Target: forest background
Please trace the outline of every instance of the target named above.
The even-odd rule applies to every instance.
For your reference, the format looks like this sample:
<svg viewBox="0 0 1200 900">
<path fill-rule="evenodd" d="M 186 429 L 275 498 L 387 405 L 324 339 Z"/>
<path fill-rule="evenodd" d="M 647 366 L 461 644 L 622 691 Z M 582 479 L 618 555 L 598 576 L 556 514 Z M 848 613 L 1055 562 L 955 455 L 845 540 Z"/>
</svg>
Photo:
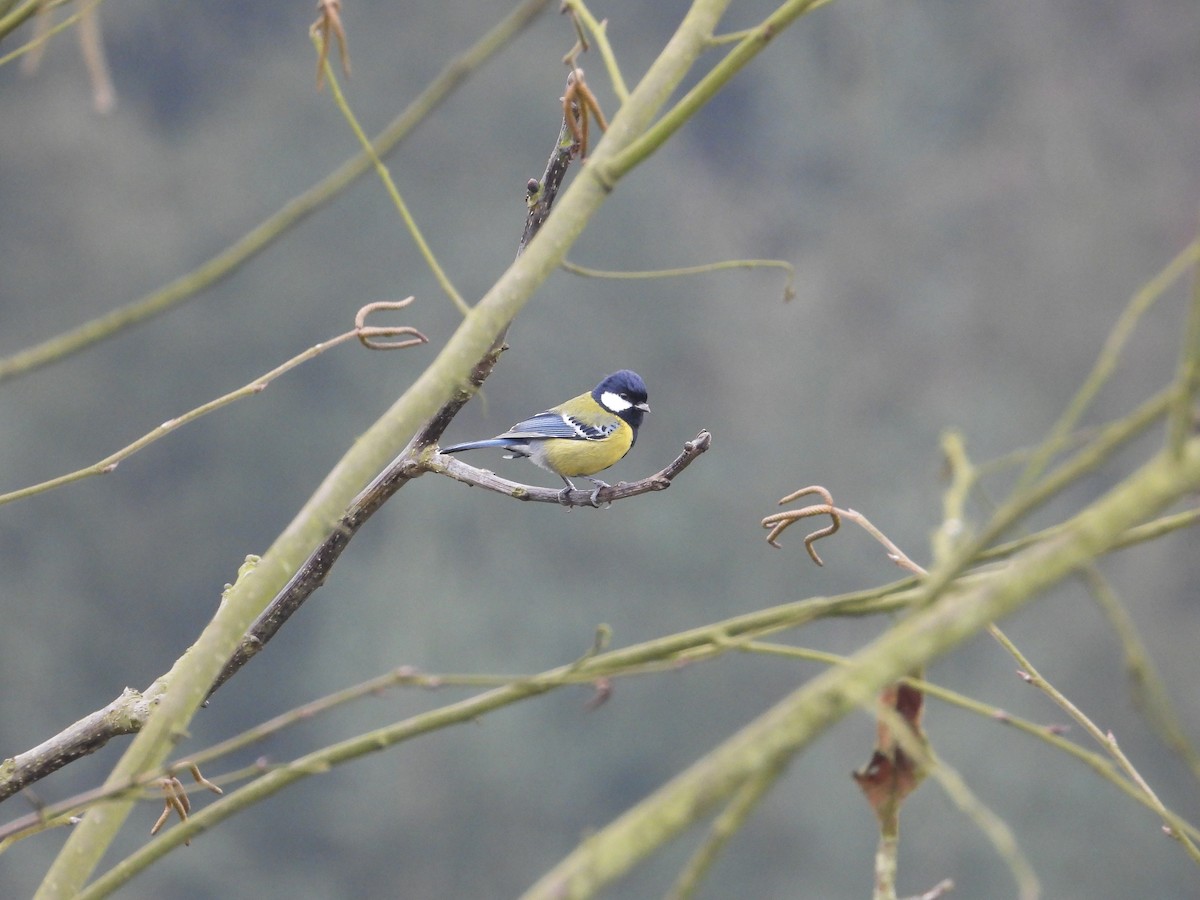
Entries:
<svg viewBox="0 0 1200 900">
<path fill-rule="evenodd" d="M 976 462 L 1036 444 L 1076 392 L 1127 301 L 1195 237 L 1200 159 L 1200 8 L 1188 0 L 1095 3 L 838 1 L 793 25 L 613 194 L 568 256 L 579 265 L 636 271 L 752 256 L 795 264 L 794 300 L 777 268 L 638 282 L 553 275 L 518 320 L 485 394 L 450 426 L 450 441 L 490 435 L 626 366 L 646 377 L 653 413 L 615 478 L 634 479 L 662 467 L 703 427 L 714 445 L 670 490 L 596 512 L 517 503 L 427 475 L 369 522 L 311 603 L 192 721 L 190 746 L 203 746 L 277 713 L 400 665 L 428 672 L 532 673 L 580 657 L 603 622 L 619 647 L 796 599 L 869 587 L 900 575 L 872 541 L 850 530 L 821 546 L 824 569 L 808 562 L 797 534 L 774 551 L 758 524 L 784 493 L 820 481 L 923 563 L 942 516 L 942 433 L 957 428 Z M 341 347 L 131 458 L 111 474 L 0 508 L 0 758 L 22 751 L 169 667 L 208 620 L 246 554 L 263 551 L 351 443 L 415 378 L 460 320 L 413 247 L 379 181 L 368 175 L 234 274 L 173 311 L 55 365 L 0 384 L 0 491 L 76 469 L 348 327 L 364 302 L 416 295 L 404 315 L 434 346 L 388 354 Z M 318 93 L 305 3 L 166 6 L 133 0 L 100 8 L 118 104 L 109 115 L 95 114 L 84 65 L 70 34 L 53 40 L 35 76 L 0 67 L 0 357 L 132 300 L 203 262 L 358 150 L 327 89 Z M 335 770 L 239 815 L 141 876 L 129 896 L 218 897 L 515 896 L 566 852 L 824 666 L 733 653 L 671 673 L 621 681 L 599 709 L 584 688 L 564 690 Z M 545 13 L 459 89 L 388 158 L 388 165 L 439 258 L 468 299 L 479 297 L 512 260 L 521 231 L 526 180 L 539 176 L 558 127 L 570 23 Z M 1197 869 L 1149 815 L 1075 762 L 992 721 L 935 703 L 925 723 L 935 749 L 1012 828 L 1051 897 L 1189 896 Z M 877 830 L 848 773 L 868 760 L 875 724 L 863 713 L 843 720 L 795 762 L 714 869 L 705 896 L 846 898 L 867 893 Z M 1196 810 L 1197 784 L 1136 711 L 1113 629 L 1084 586 L 1069 581 L 1003 624 L 1032 662 L 1120 742 L 1161 796 L 1185 813 Z M 511 3 L 347 3 L 354 74 L 343 86 L 364 128 L 375 133 Z M 1193 736 L 1199 719 L 1196 537 L 1188 531 L 1106 558 L 1102 570 L 1127 605 Z M 968 898 L 1012 897 L 1011 876 L 990 845 L 930 783 L 907 803 L 900 879 L 913 890 L 952 876 Z M 1142 323 L 1086 423 L 1120 416 L 1167 382 L 1179 351 L 1189 287 L 1184 278 Z M 929 678 L 1043 723 L 1064 717 L 1016 677 L 1010 656 L 981 636 L 930 667 Z M 280 734 L 236 762 L 286 758 L 462 694 L 397 690 Z M 657 56 L 686 3 L 597 6 L 631 80 Z M 31 895 L 62 841 L 48 833 L 0 857 L 0 896 Z M 788 640 L 849 654 L 887 624 L 871 619 L 819 621 Z M 122 741 L 36 786 L 42 802 L 96 785 L 119 755 Z M 628 877 L 611 896 L 660 895 L 694 845 L 682 841 Z M 1150 444 L 1114 458 L 1044 513 L 1040 525 L 1102 493 Z M 617 106 L 598 55 L 579 60 L 606 111 Z M 143 807 L 112 857 L 140 845 L 158 810 Z M 772 5 L 734 3 L 724 29 L 752 26 Z M 478 461 L 514 479 L 551 484 L 526 465 Z"/>
</svg>

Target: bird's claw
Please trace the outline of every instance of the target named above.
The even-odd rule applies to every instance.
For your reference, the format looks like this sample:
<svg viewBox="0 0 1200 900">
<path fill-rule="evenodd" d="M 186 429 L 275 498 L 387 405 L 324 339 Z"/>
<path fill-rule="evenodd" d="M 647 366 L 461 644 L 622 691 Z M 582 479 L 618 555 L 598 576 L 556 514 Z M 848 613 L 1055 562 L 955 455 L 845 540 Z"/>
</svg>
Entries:
<svg viewBox="0 0 1200 900">
<path fill-rule="evenodd" d="M 598 500 L 599 495 L 602 490 L 612 486 L 598 479 L 588 478 L 597 486 L 589 497 L 589 504 L 594 508 L 602 508 Z M 611 501 L 607 501 L 604 506 L 611 506 Z"/>
<path fill-rule="evenodd" d="M 599 495 L 601 491 L 612 486 L 607 483 L 598 479 L 588 477 L 596 486 L 586 501 L 592 508 L 599 508 L 611 506 L 611 501 L 600 504 Z M 577 489 L 574 485 L 568 482 L 567 486 L 560 490 L 558 494 L 558 502 L 570 509 L 575 505 L 570 502 L 570 494 Z"/>
</svg>

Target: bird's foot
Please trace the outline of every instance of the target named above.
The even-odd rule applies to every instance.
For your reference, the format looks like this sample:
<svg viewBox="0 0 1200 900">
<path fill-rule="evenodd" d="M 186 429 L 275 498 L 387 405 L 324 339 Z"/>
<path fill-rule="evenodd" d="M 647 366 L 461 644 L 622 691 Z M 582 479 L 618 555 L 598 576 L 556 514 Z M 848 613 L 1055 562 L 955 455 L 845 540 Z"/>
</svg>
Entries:
<svg viewBox="0 0 1200 900">
<path fill-rule="evenodd" d="M 558 498 L 559 503 L 567 507 L 568 511 L 572 508 L 569 498 L 570 493 L 576 489 L 573 483 L 564 477 L 562 478 L 566 485 L 559 493 Z"/>
<path fill-rule="evenodd" d="M 598 499 L 601 490 L 611 487 L 608 483 L 594 478 L 589 478 L 596 486 L 596 488 L 589 497 L 589 504 L 594 508 L 601 508 Z M 611 506 L 611 501 L 607 501 L 604 506 Z"/>
</svg>

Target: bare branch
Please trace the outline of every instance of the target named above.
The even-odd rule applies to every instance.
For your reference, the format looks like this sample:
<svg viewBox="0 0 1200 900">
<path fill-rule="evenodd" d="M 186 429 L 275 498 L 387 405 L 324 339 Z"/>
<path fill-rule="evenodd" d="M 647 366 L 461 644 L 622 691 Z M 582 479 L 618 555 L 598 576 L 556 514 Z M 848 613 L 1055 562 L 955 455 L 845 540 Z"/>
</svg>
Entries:
<svg viewBox="0 0 1200 900">
<path fill-rule="evenodd" d="M 711 433 L 702 429 L 696 437 L 685 443 L 682 453 L 665 468 L 654 474 L 634 482 L 622 482 L 597 490 L 564 490 L 528 485 L 511 481 L 486 470 L 474 467 L 456 458 L 440 453 L 432 454 L 422 465 L 426 470 L 446 475 L 458 481 L 510 496 L 517 500 L 559 504 L 567 507 L 584 506 L 600 507 L 622 499 L 668 488 L 675 477 L 711 446 Z"/>
<path fill-rule="evenodd" d="M 152 699 L 130 688 L 126 688 L 120 696 L 106 706 L 87 715 L 45 742 L 0 764 L 0 802 L 77 759 L 99 750 L 113 737 L 136 733 L 148 717 Z"/>
</svg>

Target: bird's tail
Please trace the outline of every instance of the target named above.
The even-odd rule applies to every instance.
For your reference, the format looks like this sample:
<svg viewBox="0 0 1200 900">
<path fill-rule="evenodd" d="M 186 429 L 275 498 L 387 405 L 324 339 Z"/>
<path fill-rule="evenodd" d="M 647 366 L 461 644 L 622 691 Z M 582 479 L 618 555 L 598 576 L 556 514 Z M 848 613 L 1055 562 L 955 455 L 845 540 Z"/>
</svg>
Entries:
<svg viewBox="0 0 1200 900">
<path fill-rule="evenodd" d="M 504 439 L 495 438 L 462 443 L 440 448 L 440 452 L 447 454 L 456 453 L 462 451 L 485 448 L 499 448 L 508 449 L 512 441 Z"/>
</svg>

